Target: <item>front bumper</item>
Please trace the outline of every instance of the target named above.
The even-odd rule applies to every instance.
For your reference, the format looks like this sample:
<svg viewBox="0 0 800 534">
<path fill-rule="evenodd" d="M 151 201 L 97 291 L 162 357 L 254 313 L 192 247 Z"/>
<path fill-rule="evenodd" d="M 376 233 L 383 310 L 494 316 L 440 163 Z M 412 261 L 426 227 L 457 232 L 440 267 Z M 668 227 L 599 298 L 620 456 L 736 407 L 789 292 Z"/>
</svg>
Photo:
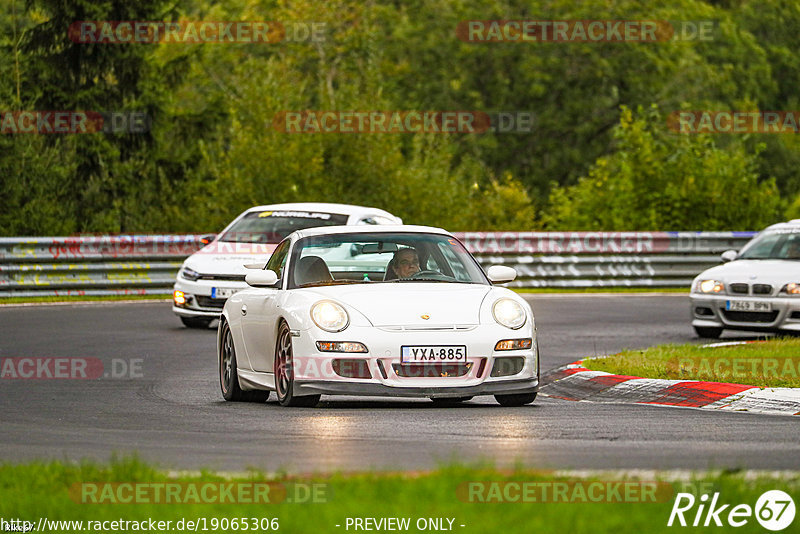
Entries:
<svg viewBox="0 0 800 534">
<path fill-rule="evenodd" d="M 529 325 L 515 331 L 498 325 L 478 325 L 466 331 L 446 330 L 393 331 L 389 328 L 371 327 L 350 327 L 339 333 L 327 333 L 314 329 L 296 332 L 293 341 L 294 394 L 299 396 L 318 394 L 402 397 L 454 397 L 534 393 L 538 392 L 540 367 L 536 334 Z M 401 348 L 405 346 L 464 345 L 467 351 L 466 363 L 456 365 L 461 369 L 453 372 L 451 364 L 402 364 L 400 355 Z M 347 341 L 363 343 L 369 350 L 365 353 L 339 353 L 318 351 L 316 341 Z M 336 360 L 358 361 L 361 369 L 368 370 L 368 379 L 342 375 L 335 370 Z M 532 346 L 528 349 L 494 351 L 495 344 L 501 339 L 532 338 Z"/>
<path fill-rule="evenodd" d="M 222 281 L 204 280 L 190 281 L 178 277 L 172 290 L 178 290 L 183 292 L 187 303 L 178 306 L 173 300 L 172 312 L 179 316 L 188 317 L 196 317 L 219 318 L 227 298 L 212 298 L 212 292 L 215 288 L 240 291 L 249 287 L 246 283 L 235 281 Z"/>
<path fill-rule="evenodd" d="M 711 295 L 697 294 L 693 293 L 690 297 L 690 311 L 693 326 L 765 332 L 800 332 L 800 298 L 796 297 L 753 296 Z M 726 310 L 727 301 L 771 302 L 772 312 L 731 312 Z"/>
</svg>

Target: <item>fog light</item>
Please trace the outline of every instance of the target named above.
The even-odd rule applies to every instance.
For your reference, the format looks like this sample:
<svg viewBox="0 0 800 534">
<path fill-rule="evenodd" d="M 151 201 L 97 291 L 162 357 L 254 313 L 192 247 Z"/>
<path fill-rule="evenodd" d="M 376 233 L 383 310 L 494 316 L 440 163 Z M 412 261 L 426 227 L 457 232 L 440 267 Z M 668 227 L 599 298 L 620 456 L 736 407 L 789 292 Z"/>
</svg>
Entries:
<svg viewBox="0 0 800 534">
<path fill-rule="evenodd" d="M 179 306 L 184 306 L 186 303 L 186 298 L 184 292 L 179 290 L 175 290 L 173 293 L 173 299 L 176 305 Z"/>
<path fill-rule="evenodd" d="M 495 346 L 495 351 L 519 350 L 530 349 L 532 345 L 532 341 L 531 338 L 525 338 L 521 339 L 510 339 L 498 341 Z"/>
<path fill-rule="evenodd" d="M 366 346 L 361 343 L 355 342 L 331 342 L 317 341 L 316 344 L 319 351 L 324 352 L 336 352 L 359 353 L 364 353 L 368 352 Z"/>
</svg>

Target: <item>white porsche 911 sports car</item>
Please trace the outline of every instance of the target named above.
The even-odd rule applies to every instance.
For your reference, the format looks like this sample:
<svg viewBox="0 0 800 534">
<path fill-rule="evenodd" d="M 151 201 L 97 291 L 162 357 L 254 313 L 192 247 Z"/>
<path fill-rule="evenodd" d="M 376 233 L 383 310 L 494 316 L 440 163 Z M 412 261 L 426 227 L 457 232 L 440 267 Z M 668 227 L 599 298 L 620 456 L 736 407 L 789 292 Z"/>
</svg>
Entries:
<svg viewBox="0 0 800 534">
<path fill-rule="evenodd" d="M 692 325 L 700 337 L 718 338 L 724 329 L 777 332 L 783 331 L 800 332 L 800 218 L 789 222 L 772 225 L 756 236 L 738 253 L 732 250 L 722 253 L 722 259 L 728 263 L 706 270 L 695 278 L 692 285 L 691 300 Z"/>
<path fill-rule="evenodd" d="M 323 226 L 401 224 L 401 219 L 381 209 L 351 205 L 324 203 L 291 203 L 259 206 L 248 209 L 231 222 L 219 235 L 213 236 L 203 248 L 185 260 L 177 276 L 173 291 L 173 311 L 187 327 L 206 328 L 215 319 L 219 317 L 226 299 L 235 292 L 248 287 L 244 281 L 246 270 L 243 264 L 267 260 L 277 244 L 293 231 L 305 228 Z"/>
<path fill-rule="evenodd" d="M 226 302 L 219 322 L 217 347 L 221 390 L 225 400 L 265 401 L 273 389 L 283 406 L 314 406 L 322 394 L 406 397 L 427 397 L 439 404 L 455 404 L 479 395 L 492 395 L 503 406 L 520 406 L 535 401 L 539 384 L 539 355 L 535 324 L 530 306 L 512 290 L 492 285 L 513 280 L 517 272 L 506 266 L 491 266 L 485 273 L 460 241 L 444 230 L 420 226 L 396 225 L 377 227 L 323 227 L 296 231 L 279 244 L 267 264 L 249 264 L 245 282 L 252 287 L 234 294 Z"/>
</svg>

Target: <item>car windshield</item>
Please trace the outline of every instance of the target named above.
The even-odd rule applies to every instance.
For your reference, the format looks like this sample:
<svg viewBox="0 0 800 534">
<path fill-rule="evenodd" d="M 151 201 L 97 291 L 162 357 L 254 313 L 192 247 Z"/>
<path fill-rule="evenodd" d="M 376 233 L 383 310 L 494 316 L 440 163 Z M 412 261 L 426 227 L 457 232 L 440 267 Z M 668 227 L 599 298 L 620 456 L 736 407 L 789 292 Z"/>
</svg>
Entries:
<svg viewBox="0 0 800 534">
<path fill-rule="evenodd" d="M 236 222 L 220 236 L 219 240 L 227 242 L 254 243 L 278 243 L 294 231 L 313 227 L 326 226 L 345 225 L 348 219 L 348 215 L 309 211 L 268 211 L 250 212 Z"/>
<path fill-rule="evenodd" d="M 290 262 L 289 288 L 342 284 L 369 283 L 409 283 L 442 282 L 480 284 L 488 285 L 489 281 L 475 260 L 459 241 L 447 235 L 419 233 L 350 233 L 314 236 L 301 239 L 294 246 Z"/>
<path fill-rule="evenodd" d="M 738 259 L 777 259 L 800 260 L 800 229 L 783 229 L 764 232 L 752 240 L 742 251 Z"/>
</svg>

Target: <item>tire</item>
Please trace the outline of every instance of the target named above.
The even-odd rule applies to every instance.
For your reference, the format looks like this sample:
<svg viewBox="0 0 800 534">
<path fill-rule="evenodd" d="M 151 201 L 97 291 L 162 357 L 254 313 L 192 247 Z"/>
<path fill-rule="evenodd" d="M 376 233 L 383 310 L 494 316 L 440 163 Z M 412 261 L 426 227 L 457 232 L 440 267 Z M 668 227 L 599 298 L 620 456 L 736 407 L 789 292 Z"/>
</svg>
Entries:
<svg viewBox="0 0 800 534">
<path fill-rule="evenodd" d="M 501 406 L 508 407 L 517 407 L 532 403 L 537 398 L 537 393 L 524 393 L 522 394 L 495 395 L 495 399 Z"/>
<path fill-rule="evenodd" d="M 471 400 L 474 396 L 467 396 L 463 397 L 432 397 L 431 400 L 435 406 L 444 407 L 452 406 L 456 406 L 464 402 Z"/>
<path fill-rule="evenodd" d="M 702 338 L 717 339 L 719 338 L 724 328 L 718 327 L 704 327 L 694 326 L 694 329 L 698 336 Z"/>
<path fill-rule="evenodd" d="M 207 329 L 210 324 L 214 319 L 205 317 L 189 317 L 181 316 L 180 318 L 182 322 L 186 327 L 190 328 L 203 329 Z"/>
<path fill-rule="evenodd" d="M 288 324 L 281 322 L 278 333 L 275 350 L 274 366 L 275 388 L 279 402 L 282 406 L 289 407 L 312 407 L 317 405 L 320 399 L 321 395 L 295 396 L 293 392 L 294 380 L 292 364 L 293 360 L 292 338 Z"/>
<path fill-rule="evenodd" d="M 227 323 L 223 323 L 222 328 L 223 332 L 219 358 L 219 370 L 220 386 L 223 398 L 227 401 L 238 402 L 264 402 L 269 399 L 270 391 L 256 390 L 245 391 L 241 389 L 238 381 L 238 377 L 236 355 L 232 335 Z"/>
</svg>

